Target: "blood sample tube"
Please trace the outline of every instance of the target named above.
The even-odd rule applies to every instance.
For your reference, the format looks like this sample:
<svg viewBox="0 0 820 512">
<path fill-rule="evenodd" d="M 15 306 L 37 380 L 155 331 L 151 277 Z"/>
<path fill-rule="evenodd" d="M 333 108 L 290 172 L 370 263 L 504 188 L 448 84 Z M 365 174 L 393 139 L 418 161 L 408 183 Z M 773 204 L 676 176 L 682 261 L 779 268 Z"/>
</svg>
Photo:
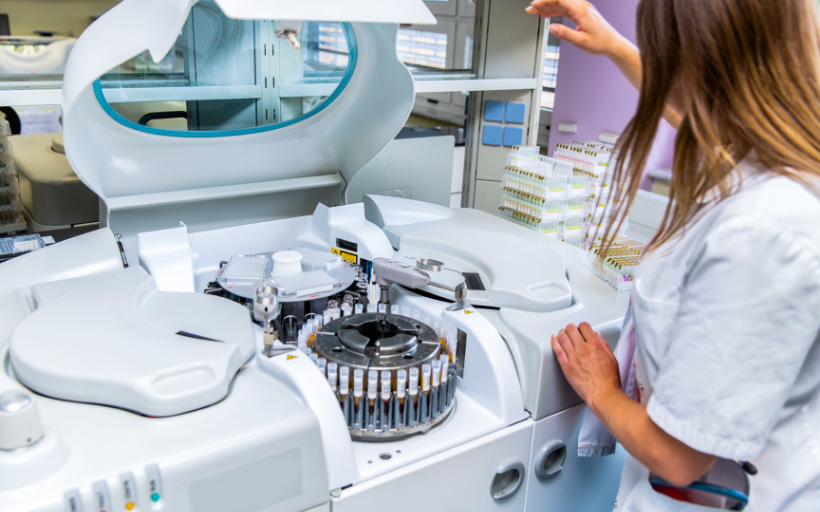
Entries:
<svg viewBox="0 0 820 512">
<path fill-rule="evenodd" d="M 324 378 L 326 374 L 327 360 L 326 358 L 318 358 L 317 361 L 317 365 L 319 370 Z"/>
<path fill-rule="evenodd" d="M 407 370 L 401 369 L 397 371 L 396 395 L 398 399 L 398 407 L 400 419 L 404 417 L 404 403 L 406 394 L 407 378 Z"/>
<path fill-rule="evenodd" d="M 337 382 L 337 378 L 338 366 L 336 362 L 329 362 L 327 365 L 327 379 L 332 391 L 336 392 Z"/>
<path fill-rule="evenodd" d="M 342 366 L 339 370 L 339 392 L 340 402 L 343 409 L 344 407 L 344 403 L 347 396 L 349 392 L 349 386 L 350 368 L 347 366 Z"/>
<path fill-rule="evenodd" d="M 438 358 L 432 361 L 432 384 L 433 388 L 438 388 L 440 383 L 441 375 L 441 362 Z"/>
<path fill-rule="evenodd" d="M 418 392 L 419 370 L 416 366 L 409 369 L 409 380 L 408 393 L 410 397 L 410 401 L 407 405 L 408 409 L 407 416 L 407 426 L 415 426 L 418 421 L 419 396 Z"/>
<path fill-rule="evenodd" d="M 380 416 L 380 421 L 379 426 L 382 431 L 390 430 L 390 401 L 392 396 L 391 373 L 388 369 L 381 372 L 381 393 Z"/>
<path fill-rule="evenodd" d="M 361 401 L 363 390 L 364 371 L 361 369 L 354 369 L 354 384 L 353 393 L 354 397 L 353 423 L 361 427 L 361 414 L 362 412 Z"/>
<path fill-rule="evenodd" d="M 368 370 L 367 380 L 368 392 L 367 397 L 368 401 L 367 420 L 365 421 L 365 425 L 368 430 L 375 429 L 376 427 L 375 423 L 376 401 L 378 394 L 379 371 L 374 370 Z"/>
</svg>

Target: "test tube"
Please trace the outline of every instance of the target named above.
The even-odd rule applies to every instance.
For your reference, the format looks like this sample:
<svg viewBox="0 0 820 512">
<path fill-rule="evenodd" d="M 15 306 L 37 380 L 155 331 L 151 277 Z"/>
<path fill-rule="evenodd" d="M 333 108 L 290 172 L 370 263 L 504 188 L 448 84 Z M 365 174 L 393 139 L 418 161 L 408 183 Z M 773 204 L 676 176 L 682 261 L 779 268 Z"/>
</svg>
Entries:
<svg viewBox="0 0 820 512">
<path fill-rule="evenodd" d="M 317 361 L 317 365 L 319 370 L 323 377 L 326 375 L 327 359 L 325 358 L 318 358 Z"/>
<path fill-rule="evenodd" d="M 349 380 L 350 368 L 347 366 L 341 366 L 339 369 L 339 389 L 340 395 L 344 401 L 344 397 L 349 393 Z"/>
<path fill-rule="evenodd" d="M 406 395 L 407 379 L 407 371 L 403 369 L 399 369 L 397 373 L 396 394 L 400 401 L 400 404 L 403 404 Z"/>
<path fill-rule="evenodd" d="M 317 325 L 314 318 L 311 318 L 308 322 L 307 326 L 308 328 L 309 338 L 308 345 L 312 348 L 315 342 L 315 337 L 317 330 Z"/>
<path fill-rule="evenodd" d="M 454 335 L 450 335 L 450 339 L 448 341 L 448 354 L 450 363 L 452 364 L 456 362 L 457 339 Z"/>
<path fill-rule="evenodd" d="M 423 393 L 429 393 L 430 389 L 432 368 L 431 364 L 425 362 L 422 366 L 422 378 L 421 385 Z"/>
<path fill-rule="evenodd" d="M 355 425 L 360 427 L 362 423 L 362 413 L 361 400 L 363 392 L 363 383 L 364 373 L 362 369 L 354 369 L 354 396 L 353 419 L 352 423 Z"/>
<path fill-rule="evenodd" d="M 378 304 L 378 312 L 381 313 L 386 313 L 387 307 L 387 305 L 382 303 Z"/>
<path fill-rule="evenodd" d="M 440 411 L 444 411 L 449 401 L 449 389 L 448 385 L 449 375 L 449 356 L 445 354 L 440 356 L 439 360 L 441 361 L 441 383 L 439 395 L 439 407 Z"/>
<path fill-rule="evenodd" d="M 417 424 L 419 400 L 418 388 L 419 370 L 417 367 L 411 367 L 409 371 L 409 381 L 408 392 L 412 400 L 408 401 L 407 408 L 407 418 L 406 422 L 408 426 L 414 426 Z"/>
<path fill-rule="evenodd" d="M 309 350 L 307 346 L 306 338 L 302 332 L 300 332 L 297 336 L 297 347 L 300 351 L 301 350 L 307 354 Z"/>
<path fill-rule="evenodd" d="M 380 428 L 382 431 L 386 431 L 390 429 L 390 400 L 392 396 L 391 380 L 391 373 L 388 369 L 381 372 L 381 397 L 382 401 L 380 405 Z"/>
<path fill-rule="evenodd" d="M 323 325 L 324 321 L 324 315 L 319 315 L 317 314 L 313 319 L 316 326 L 316 331 L 320 330 Z"/>
<path fill-rule="evenodd" d="M 376 304 L 372 303 L 369 303 L 367 306 L 367 313 L 375 313 L 377 312 L 377 308 Z"/>
<path fill-rule="evenodd" d="M 354 309 L 354 313 L 358 315 L 358 314 L 362 314 L 363 310 L 363 307 L 361 303 L 357 303 L 359 304 L 355 304 Z"/>
<path fill-rule="evenodd" d="M 332 314 L 330 310 L 328 309 L 323 312 L 323 324 L 327 324 L 331 322 L 332 320 Z"/>
<path fill-rule="evenodd" d="M 318 355 L 314 352 L 310 352 L 309 355 L 310 359 L 318 366 Z"/>
<path fill-rule="evenodd" d="M 408 393 L 412 396 L 415 402 L 418 391 L 419 377 L 419 369 L 416 367 L 411 367 L 409 370 L 409 380 Z"/>
<path fill-rule="evenodd" d="M 392 315 L 400 315 L 400 306 L 398 305 L 392 305 L 390 311 Z"/>
<path fill-rule="evenodd" d="M 338 366 L 336 362 L 329 362 L 327 365 L 327 379 L 332 391 L 336 392 L 337 382 L 337 378 Z"/>
<path fill-rule="evenodd" d="M 367 377 L 368 395 L 367 393 L 368 404 L 368 408 L 366 412 L 366 418 L 364 424 L 368 430 L 375 430 L 376 426 L 375 419 L 376 421 L 376 400 L 378 396 L 378 392 L 379 372 L 375 370 L 369 370 Z"/>
<path fill-rule="evenodd" d="M 401 312 L 402 316 L 408 317 L 409 319 L 410 315 L 410 309 L 408 306 L 404 306 L 401 308 Z"/>
<path fill-rule="evenodd" d="M 441 382 L 446 383 L 448 379 L 448 375 L 449 357 L 448 355 L 442 355 L 438 358 L 441 362 Z"/>
<path fill-rule="evenodd" d="M 343 316 L 350 316 L 352 313 L 352 305 L 349 303 L 344 303 L 341 307 L 342 312 Z"/>
<path fill-rule="evenodd" d="M 440 383 L 441 375 L 441 369 L 442 363 L 440 359 L 436 359 L 432 361 L 432 385 L 434 388 L 438 388 Z"/>
</svg>

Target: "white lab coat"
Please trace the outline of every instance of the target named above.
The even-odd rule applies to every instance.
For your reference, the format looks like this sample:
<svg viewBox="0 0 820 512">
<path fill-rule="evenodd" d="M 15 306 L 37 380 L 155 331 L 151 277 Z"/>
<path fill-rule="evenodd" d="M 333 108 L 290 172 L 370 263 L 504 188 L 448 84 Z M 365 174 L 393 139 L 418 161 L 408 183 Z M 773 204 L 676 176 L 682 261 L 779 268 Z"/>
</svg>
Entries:
<svg viewBox="0 0 820 512">
<path fill-rule="evenodd" d="M 741 163 L 742 184 L 735 178 L 736 193 L 723 202 L 707 201 L 680 239 L 647 254 L 638 269 L 631 296 L 637 345 L 634 370 L 641 399 L 653 421 L 669 434 L 697 450 L 723 458 L 754 462 L 760 473 L 750 477 L 751 489 L 748 512 L 820 512 L 820 285 L 820 198 L 793 180 L 767 175 L 761 164 Z M 615 509 L 633 512 L 704 511 L 712 509 L 673 500 L 654 491 L 647 481 L 648 470 L 631 457 L 625 467 Z"/>
</svg>

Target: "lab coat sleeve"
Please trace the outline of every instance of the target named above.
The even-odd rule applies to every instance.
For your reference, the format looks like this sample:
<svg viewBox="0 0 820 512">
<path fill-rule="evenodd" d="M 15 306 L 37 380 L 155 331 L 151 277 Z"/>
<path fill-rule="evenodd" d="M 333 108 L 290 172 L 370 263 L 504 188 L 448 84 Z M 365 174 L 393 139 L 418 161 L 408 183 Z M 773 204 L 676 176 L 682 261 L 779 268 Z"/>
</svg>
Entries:
<svg viewBox="0 0 820 512">
<path fill-rule="evenodd" d="M 662 357 L 648 405 L 648 414 L 663 430 L 696 450 L 728 459 L 753 460 L 760 454 L 785 405 L 809 350 L 816 341 L 820 327 L 820 258 L 805 240 L 759 218 L 734 218 L 713 229 L 687 264 L 678 312 L 667 350 Z"/>
</svg>

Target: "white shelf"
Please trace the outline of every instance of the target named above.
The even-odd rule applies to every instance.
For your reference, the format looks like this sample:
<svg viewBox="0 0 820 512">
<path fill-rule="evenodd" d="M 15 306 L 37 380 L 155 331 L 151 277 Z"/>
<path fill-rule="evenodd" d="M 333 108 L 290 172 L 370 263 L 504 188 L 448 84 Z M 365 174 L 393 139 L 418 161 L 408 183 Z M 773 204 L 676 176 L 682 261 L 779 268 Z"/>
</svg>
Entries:
<svg viewBox="0 0 820 512">
<path fill-rule="evenodd" d="M 258 85 L 235 85 L 231 86 L 192 86 L 147 87 L 113 88 L 102 88 L 103 94 L 106 100 L 110 103 L 150 102 L 171 101 L 199 101 L 237 99 L 259 99 L 262 95 L 262 87 Z"/>
<path fill-rule="evenodd" d="M 491 78 L 439 79 L 414 77 L 415 93 L 457 92 L 460 91 L 491 91 L 514 90 L 531 90 L 540 88 L 540 78 Z"/>
<path fill-rule="evenodd" d="M 339 84 L 340 83 L 315 83 L 311 84 L 285 84 L 279 85 L 279 98 L 304 97 L 324 97 L 329 96 L 335 91 Z"/>
<path fill-rule="evenodd" d="M 4 89 L 0 88 L 0 104 L 12 106 L 58 105 L 61 104 L 62 94 L 61 88 L 51 89 Z"/>
</svg>

